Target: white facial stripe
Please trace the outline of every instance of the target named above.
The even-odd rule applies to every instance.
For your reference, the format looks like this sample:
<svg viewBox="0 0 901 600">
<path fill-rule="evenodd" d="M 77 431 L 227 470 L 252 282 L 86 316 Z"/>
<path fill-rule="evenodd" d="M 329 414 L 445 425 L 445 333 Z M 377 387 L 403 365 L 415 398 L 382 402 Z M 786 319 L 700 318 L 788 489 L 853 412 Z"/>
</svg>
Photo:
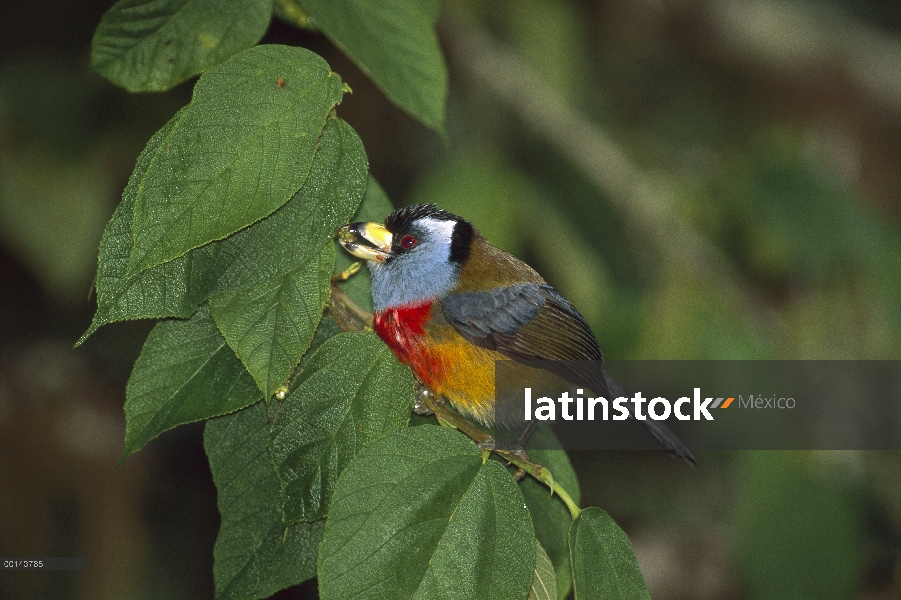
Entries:
<svg viewBox="0 0 901 600">
<path fill-rule="evenodd" d="M 454 228 L 456 221 L 440 220 L 429 218 L 422 218 L 415 223 L 429 232 L 432 239 L 436 241 L 446 241 L 449 250 Z"/>
</svg>

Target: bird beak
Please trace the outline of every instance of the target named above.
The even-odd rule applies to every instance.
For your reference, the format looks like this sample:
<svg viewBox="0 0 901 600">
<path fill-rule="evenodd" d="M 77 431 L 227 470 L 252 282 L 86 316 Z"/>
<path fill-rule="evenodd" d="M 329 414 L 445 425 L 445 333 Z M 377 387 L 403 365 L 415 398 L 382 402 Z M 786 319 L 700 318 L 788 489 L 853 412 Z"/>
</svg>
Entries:
<svg viewBox="0 0 901 600">
<path fill-rule="evenodd" d="M 383 262 L 391 256 L 392 235 L 383 225 L 373 222 L 351 223 L 340 228 L 337 235 L 338 240 L 345 249 L 358 258 Z"/>
</svg>

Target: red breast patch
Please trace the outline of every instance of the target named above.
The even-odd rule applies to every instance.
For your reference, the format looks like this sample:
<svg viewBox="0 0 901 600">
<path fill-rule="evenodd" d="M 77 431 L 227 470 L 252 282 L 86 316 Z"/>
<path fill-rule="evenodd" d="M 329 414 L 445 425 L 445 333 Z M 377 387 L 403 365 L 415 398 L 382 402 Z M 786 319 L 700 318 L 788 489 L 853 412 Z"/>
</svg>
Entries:
<svg viewBox="0 0 901 600">
<path fill-rule="evenodd" d="M 417 378 L 426 385 L 431 387 L 438 374 L 441 365 L 439 358 L 427 349 L 428 337 L 425 332 L 424 325 L 430 318 L 432 302 L 418 304 L 386 309 L 374 315 L 373 329 L 390 348 L 401 362 L 410 366 Z"/>
</svg>

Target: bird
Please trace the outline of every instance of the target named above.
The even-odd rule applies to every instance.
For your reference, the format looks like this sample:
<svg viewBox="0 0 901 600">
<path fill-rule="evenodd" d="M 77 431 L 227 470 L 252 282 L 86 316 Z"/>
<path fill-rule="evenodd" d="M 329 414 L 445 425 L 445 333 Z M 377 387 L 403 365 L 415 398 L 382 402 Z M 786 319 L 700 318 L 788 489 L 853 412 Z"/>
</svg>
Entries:
<svg viewBox="0 0 901 600">
<path fill-rule="evenodd" d="M 627 395 L 605 372 L 602 353 L 593 332 L 577 309 L 526 263 L 491 244 L 472 223 L 432 204 L 415 204 L 395 210 L 382 223 L 370 222 L 351 223 L 340 228 L 336 239 L 352 255 L 365 260 L 372 279 L 373 329 L 401 362 L 409 366 L 417 380 L 432 393 L 447 400 L 460 413 L 488 426 L 509 425 L 509 416 L 495 410 L 495 360 L 512 360 L 532 368 L 536 365 L 571 384 L 585 387 L 606 398 Z M 697 464 L 689 449 L 661 422 L 646 418 L 643 422 L 664 449 L 692 464 Z M 517 440 L 524 442 L 531 428 Z"/>
</svg>

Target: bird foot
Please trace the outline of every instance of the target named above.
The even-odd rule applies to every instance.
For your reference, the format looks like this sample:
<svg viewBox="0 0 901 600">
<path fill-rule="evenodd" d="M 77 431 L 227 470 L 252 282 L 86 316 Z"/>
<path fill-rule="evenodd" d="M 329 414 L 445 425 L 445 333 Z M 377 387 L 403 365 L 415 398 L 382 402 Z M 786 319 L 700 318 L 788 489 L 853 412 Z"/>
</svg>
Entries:
<svg viewBox="0 0 901 600">
<path fill-rule="evenodd" d="M 495 451 L 506 457 L 511 457 L 526 462 L 530 462 L 529 456 L 525 449 L 520 445 L 516 443 L 509 444 L 497 442 L 494 438 L 489 438 L 477 444 L 478 449 L 483 452 Z"/>
<path fill-rule="evenodd" d="M 418 415 L 423 416 L 432 416 L 436 413 L 426 405 L 426 400 L 429 399 L 434 404 L 439 405 L 443 404 L 443 400 L 439 399 L 431 390 L 420 383 L 416 381 L 415 388 L 415 402 L 413 412 Z"/>
<path fill-rule="evenodd" d="M 512 445 L 503 445 L 504 447 L 497 448 L 504 453 L 522 461 L 527 462 L 531 462 L 529 455 L 525 449 L 520 446 Z"/>
<path fill-rule="evenodd" d="M 486 451 L 493 451 L 497 448 L 497 444 L 495 438 L 489 438 L 477 444 L 477 448 L 481 451 L 485 452 Z"/>
<path fill-rule="evenodd" d="M 349 279 L 358 272 L 360 271 L 361 267 L 361 262 L 358 261 L 353 263 L 346 269 L 340 273 L 332 275 L 331 280 L 334 283 L 347 281 Z"/>
</svg>

